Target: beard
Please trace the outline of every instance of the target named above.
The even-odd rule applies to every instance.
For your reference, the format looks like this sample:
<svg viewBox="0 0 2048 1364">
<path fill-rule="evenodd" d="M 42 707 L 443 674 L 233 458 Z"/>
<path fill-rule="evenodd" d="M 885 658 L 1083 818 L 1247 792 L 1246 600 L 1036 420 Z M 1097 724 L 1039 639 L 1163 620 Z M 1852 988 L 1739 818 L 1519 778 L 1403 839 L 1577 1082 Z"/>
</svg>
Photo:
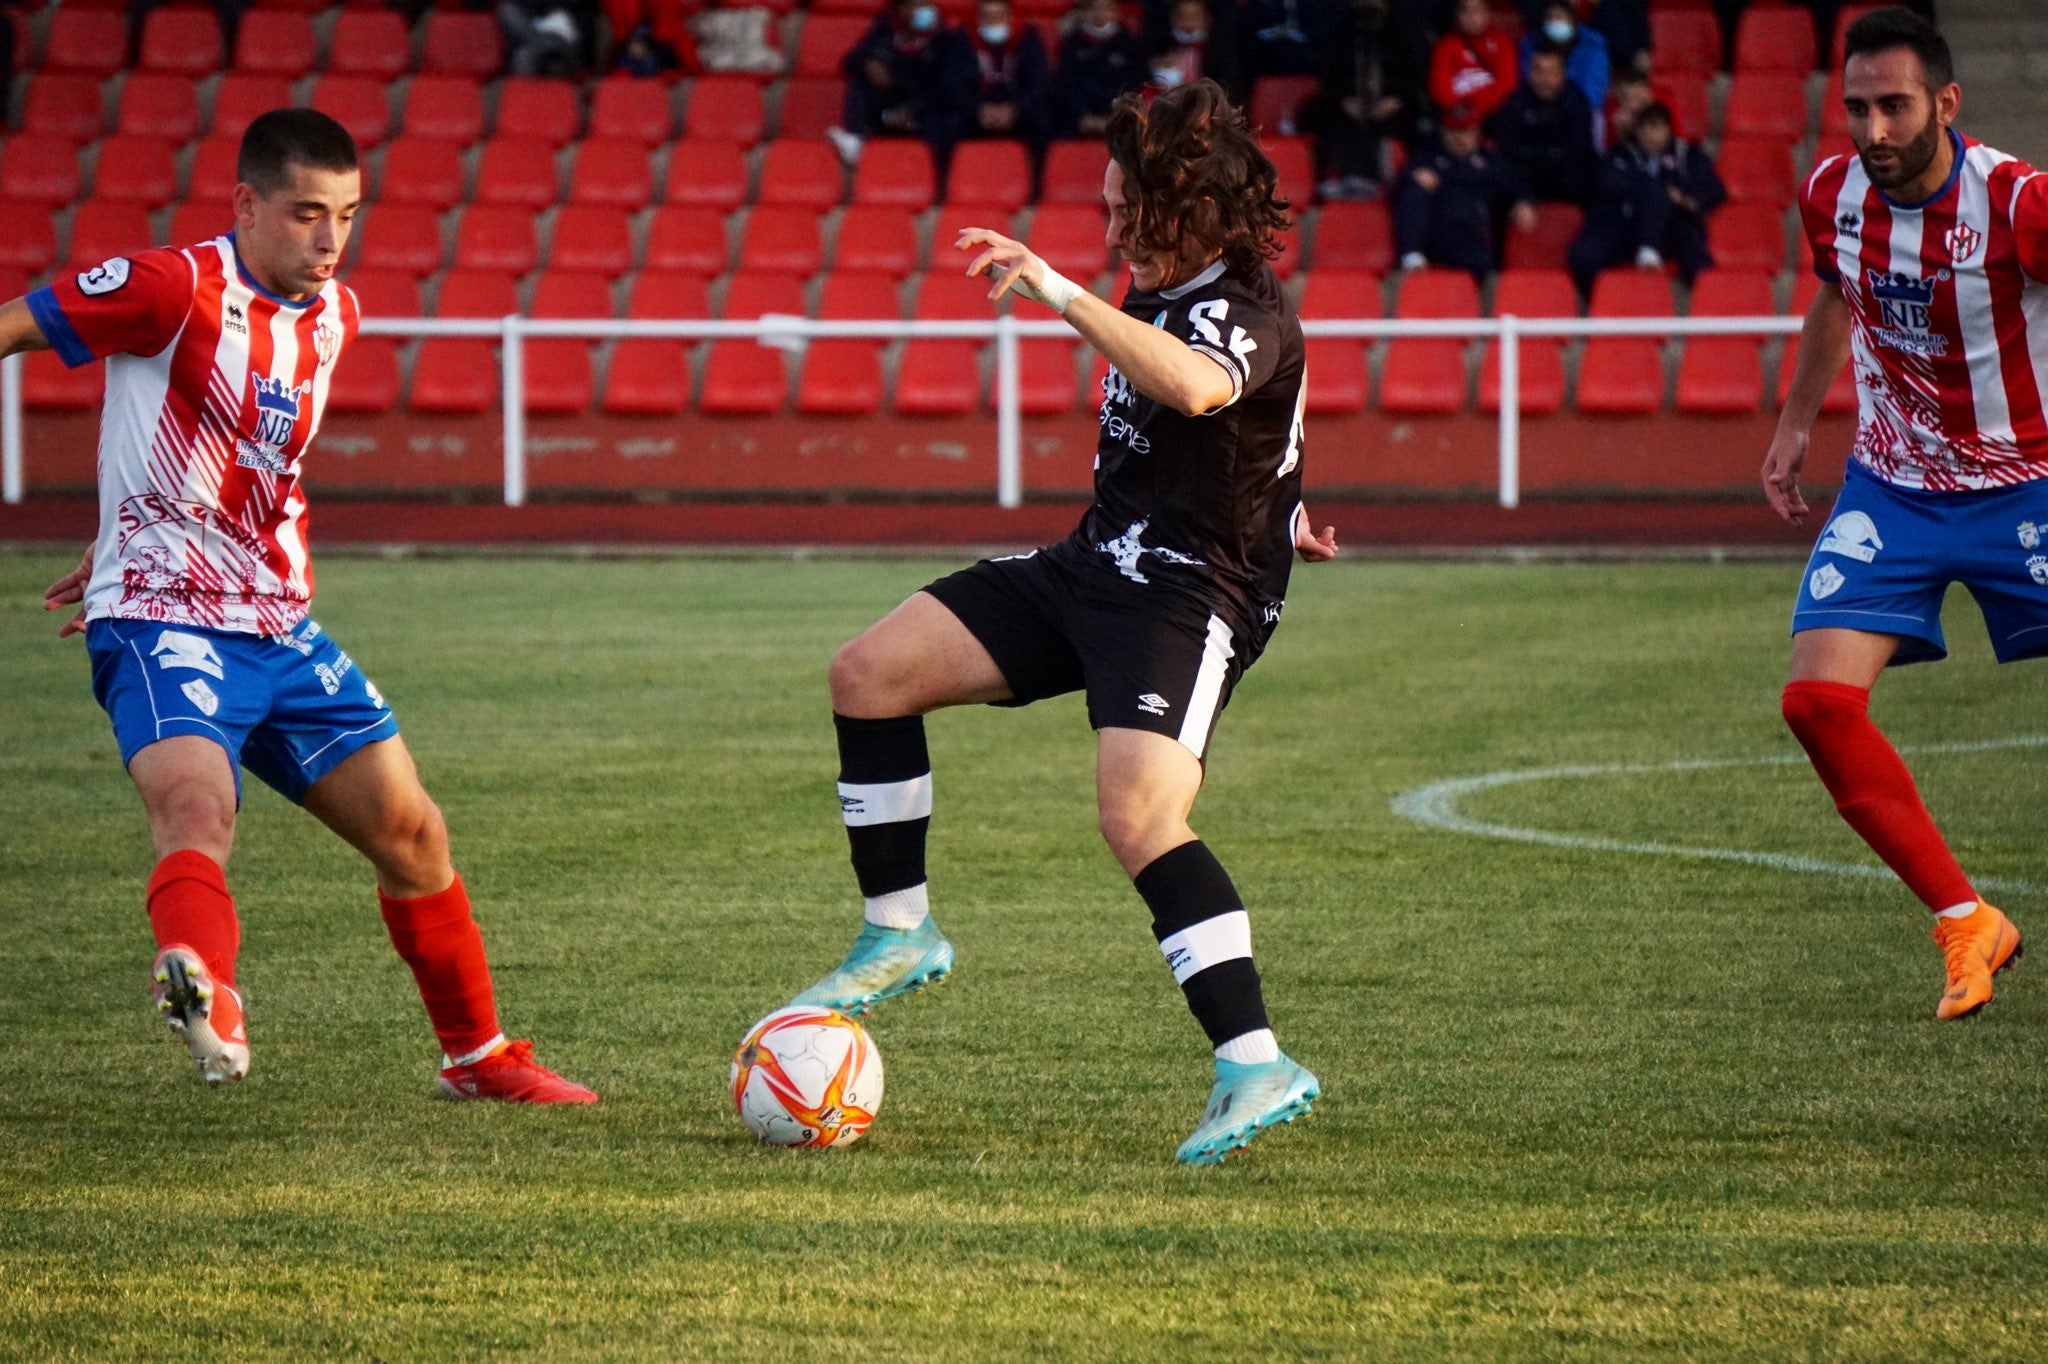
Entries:
<svg viewBox="0 0 2048 1364">
<path fill-rule="evenodd" d="M 1858 147 L 1858 156 L 1871 183 L 1881 190 L 1892 190 L 1911 183 L 1924 173 L 1936 158 L 1944 131 L 1938 119 L 1930 115 L 1925 128 L 1909 142 L 1884 148 L 1893 154 L 1892 160 L 1872 163 L 1873 148 Z"/>
</svg>

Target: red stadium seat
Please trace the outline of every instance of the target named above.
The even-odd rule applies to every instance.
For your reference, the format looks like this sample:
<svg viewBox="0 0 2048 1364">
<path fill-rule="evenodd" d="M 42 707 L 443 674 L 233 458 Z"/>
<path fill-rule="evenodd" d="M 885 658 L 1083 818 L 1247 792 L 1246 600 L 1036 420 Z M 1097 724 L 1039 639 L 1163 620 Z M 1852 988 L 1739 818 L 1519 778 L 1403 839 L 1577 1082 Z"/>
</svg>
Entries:
<svg viewBox="0 0 2048 1364">
<path fill-rule="evenodd" d="M 21 131 L 64 140 L 76 146 L 96 140 L 105 129 L 106 119 L 98 79 L 81 74 L 64 72 L 38 72 L 27 79 Z"/>
<path fill-rule="evenodd" d="M 842 61 L 864 34 L 872 21 L 869 16 L 821 14 L 808 17 L 799 35 L 792 75 L 800 77 L 839 77 Z"/>
<path fill-rule="evenodd" d="M 1043 168 L 1042 202 L 1048 203 L 1099 205 L 1102 201 L 1103 182 L 1107 164 L 1107 154 L 1101 142 L 1093 139 L 1058 140 L 1048 146 Z"/>
<path fill-rule="evenodd" d="M 431 338 L 421 341 L 414 364 L 411 406 L 417 411 L 456 414 L 482 412 L 495 406 L 499 392 L 499 374 L 494 343 L 474 338 Z M 451 270 L 440 284 L 432 315 L 439 317 L 497 318 L 520 311 L 511 277 L 500 273 L 457 269 Z"/>
<path fill-rule="evenodd" d="M 681 410 L 690 397 L 689 355 L 685 341 L 658 339 L 624 339 L 613 346 L 602 402 L 606 412 L 625 415 L 671 415 Z M 704 280 L 698 276 L 650 271 L 643 271 L 633 283 L 627 316 L 637 319 L 708 318 Z"/>
<path fill-rule="evenodd" d="M 1319 267 L 1305 274 L 1298 312 L 1302 319 L 1331 320 L 1379 319 L 1385 315 L 1379 277 L 1369 270 Z"/>
<path fill-rule="evenodd" d="M 712 316 L 704 277 L 695 274 L 650 270 L 641 271 L 629 290 L 627 316 L 636 319 L 708 319 Z"/>
<path fill-rule="evenodd" d="M 737 209 L 745 202 L 748 184 L 747 171 L 742 151 L 736 144 L 684 138 L 670 148 L 665 203 L 703 206 L 725 211 Z"/>
<path fill-rule="evenodd" d="M 411 68 L 411 34 L 404 19 L 396 12 L 382 9 L 366 10 L 344 9 L 336 19 L 329 42 L 326 69 L 329 74 L 361 75 L 391 82 Z"/>
<path fill-rule="evenodd" d="M 209 241 L 228 232 L 234 226 L 231 205 L 217 201 L 186 201 L 174 210 L 168 230 L 162 237 L 166 245 L 185 247 Z"/>
<path fill-rule="evenodd" d="M 946 195 L 947 204 L 993 205 L 1012 213 L 1030 201 L 1031 169 L 1026 149 L 1021 143 L 1006 141 L 967 141 L 956 147 L 947 176 Z"/>
<path fill-rule="evenodd" d="M 77 151 L 68 139 L 21 132 L 0 142 L 0 200 L 54 208 L 68 205 L 79 197 L 80 183 Z"/>
<path fill-rule="evenodd" d="M 431 12 L 424 19 L 420 70 L 424 73 L 442 72 L 489 79 L 498 75 L 503 65 L 500 28 L 496 16 L 486 13 Z"/>
<path fill-rule="evenodd" d="M 814 209 L 781 205 L 762 205 L 750 211 L 741 233 L 739 248 L 739 267 L 743 270 L 785 272 L 801 276 L 813 275 L 822 267 L 823 255 L 819 229 L 819 215 Z"/>
<path fill-rule="evenodd" d="M 1659 74 L 1685 72 L 1710 75 L 1719 69 L 1722 61 L 1722 41 L 1718 23 L 1712 10 L 1704 8 L 1669 8 L 1662 5 L 1652 8 L 1649 17 L 1654 61 Z"/>
<path fill-rule="evenodd" d="M 1732 201 L 1758 203 L 1780 210 L 1792 202 L 1798 186 L 1790 145 L 1780 139 L 1744 137 L 1725 139 L 1715 160 L 1717 168 Z"/>
<path fill-rule="evenodd" d="M 926 321 L 987 321 L 1008 308 L 1007 300 L 992 305 L 986 298 L 988 287 L 986 280 L 968 278 L 952 271 L 936 271 L 919 277 L 914 288 L 913 318 Z"/>
<path fill-rule="evenodd" d="M 1708 243 L 1716 265 L 1722 269 L 1757 270 L 1774 274 L 1785 267 L 1787 250 L 1781 213 L 1777 209 L 1751 204 L 1729 204 L 1714 213 L 1708 218 Z"/>
<path fill-rule="evenodd" d="M 130 255 L 157 244 L 149 220 L 148 210 L 138 202 L 95 199 L 82 204 L 74 214 L 66 255 L 68 264 L 82 270 L 114 257 Z"/>
<path fill-rule="evenodd" d="M 355 239 L 358 244 L 357 268 L 399 271 L 421 279 L 441 268 L 443 254 L 437 213 L 421 205 L 394 204 L 375 206 L 359 217 Z"/>
<path fill-rule="evenodd" d="M 898 362 L 893 407 L 898 414 L 909 416 L 964 416 L 973 413 L 981 403 L 981 346 L 971 340 L 917 339 L 906 342 Z"/>
<path fill-rule="evenodd" d="M 1715 269 L 1704 272 L 1696 279 L 1692 289 L 1690 313 L 1695 316 L 1741 316 L 1774 315 L 1777 310 L 1773 302 L 1771 276 L 1761 271 Z"/>
<path fill-rule="evenodd" d="M 527 411 L 545 415 L 566 415 L 588 409 L 595 392 L 591 359 L 592 341 L 572 338 L 538 338 L 525 342 Z M 550 270 L 542 273 L 536 283 L 530 315 L 537 318 L 570 319 L 610 318 L 613 314 L 608 281 L 601 275 Z"/>
<path fill-rule="evenodd" d="M 422 291 L 417 279 L 407 273 L 369 270 L 358 270 L 350 273 L 344 282 L 356 295 L 364 315 L 370 317 L 408 318 L 425 316 Z"/>
<path fill-rule="evenodd" d="M 101 142 L 98 155 L 95 194 L 101 200 L 123 200 L 150 210 L 164 206 L 177 195 L 178 178 L 175 153 L 170 141 L 131 133 L 119 133 Z"/>
<path fill-rule="evenodd" d="M 1664 395 L 1664 374 L 1660 342 L 1653 339 L 1604 337 L 1589 340 L 1581 361 L 1576 406 L 1581 415 L 1648 415 L 1662 410 Z"/>
<path fill-rule="evenodd" d="M 1859 404 L 1853 374 L 1853 364 L 1844 364 L 1833 380 L 1821 406 L 1823 415 L 1839 415 L 1857 412 Z M 1787 337 L 1779 369 L 1776 404 L 1782 408 L 1789 393 L 1798 358 L 1799 337 Z"/>
<path fill-rule="evenodd" d="M 383 167 L 378 177 L 377 198 L 382 203 L 416 203 L 445 211 L 463 200 L 464 183 L 459 149 L 454 145 L 404 134 L 394 139 L 384 153 Z"/>
<path fill-rule="evenodd" d="M 779 411 L 787 400 L 788 382 L 782 351 L 747 340 L 715 341 L 708 350 L 700 410 L 717 414 L 763 414 Z M 802 284 L 795 275 L 749 273 L 741 270 L 729 280 L 721 316 L 730 320 L 760 317 L 771 313 L 802 314 Z"/>
<path fill-rule="evenodd" d="M 1316 269 L 1364 270 L 1380 274 L 1388 273 L 1393 267 L 1392 231 L 1387 209 L 1382 203 L 1340 202 L 1325 205 L 1316 215 L 1312 263 Z"/>
<path fill-rule="evenodd" d="M 1100 391 L 1097 385 L 1084 391 L 1077 387 L 1076 370 L 1078 346 L 1064 339 L 1023 340 L 1019 344 L 1019 409 L 1026 416 L 1051 416 L 1064 414 L 1075 410 L 1078 395 L 1083 405 L 1094 406 Z M 992 392 L 997 381 L 992 364 L 990 381 Z"/>
<path fill-rule="evenodd" d="M 922 142 L 911 140 L 876 140 L 865 145 L 854 173 L 852 202 L 857 204 L 888 205 L 915 210 L 930 206 L 936 199 L 935 171 L 928 150 Z M 966 150 L 964 145 L 955 156 Z"/>
<path fill-rule="evenodd" d="M 652 149 L 669 141 L 674 122 L 670 101 L 670 88 L 665 82 L 615 75 L 597 83 L 591 105 L 590 136 L 634 142 Z"/>
<path fill-rule="evenodd" d="M 1355 413 L 1364 409 L 1369 397 L 1368 353 L 1371 343 L 1365 339 L 1312 337 L 1306 341 L 1307 410 L 1319 414 Z M 1369 270 L 1319 267 L 1306 275 L 1298 313 L 1303 321 L 1379 319 L 1384 311 L 1379 278 Z"/>
<path fill-rule="evenodd" d="M 317 62 L 317 46 L 311 18 L 307 13 L 268 9 L 257 9 L 243 15 L 237 32 L 234 67 L 239 71 L 296 80 L 312 72 Z"/>
<path fill-rule="evenodd" d="M 1492 314 L 1512 314 L 1520 318 L 1568 318 L 1578 315 L 1577 293 L 1569 274 L 1560 269 L 1504 270 L 1497 279 Z M 1559 338 L 1525 337 L 1518 342 L 1518 407 L 1525 415 L 1551 415 L 1562 409 L 1564 398 L 1563 341 Z M 1500 370 L 1497 344 L 1487 343 L 1481 357 L 1478 403 L 1481 412 L 1497 413 L 1500 400 Z"/>
<path fill-rule="evenodd" d="M 553 150 L 546 142 L 532 139 L 497 137 L 484 144 L 474 196 L 475 202 L 507 204 L 538 210 L 556 202 L 558 180 Z"/>
<path fill-rule="evenodd" d="M 1470 318 L 1480 316 L 1478 287 L 1468 273 L 1455 270 L 1429 268 L 1406 272 L 1396 283 L 1394 314 L 1395 318 L 1418 319 Z"/>
<path fill-rule="evenodd" d="M 1603 272 L 1596 279 L 1588 311 L 1588 316 L 1614 318 L 1660 318 L 1672 316 L 1676 311 L 1669 278 L 1660 271 L 1625 268 Z"/>
<path fill-rule="evenodd" d="M 527 77 L 511 77 L 500 83 L 494 137 L 500 139 L 516 139 L 540 142 L 552 149 L 566 145 L 578 136 L 581 126 L 581 111 L 574 87 L 565 81 Z"/>
<path fill-rule="evenodd" d="M 1311 207 L 1316 185 L 1310 143 L 1307 138 L 1265 138 L 1262 145 L 1277 172 L 1277 192 L 1287 200 L 1293 212 L 1299 213 Z"/>
<path fill-rule="evenodd" d="M 1737 26 L 1734 67 L 1738 74 L 1748 72 L 1777 72 L 1803 78 L 1816 64 L 1816 46 L 1812 15 L 1807 9 L 1787 6 L 1753 6 L 1743 12 Z"/>
<path fill-rule="evenodd" d="M 473 204 L 463 210 L 456 237 L 454 260 L 458 266 L 521 275 L 531 272 L 538 263 L 539 252 L 534 215 L 531 210 L 511 205 Z"/>
<path fill-rule="evenodd" d="M 833 260 L 833 269 L 883 272 L 900 279 L 915 271 L 918 265 L 916 235 L 912 215 L 908 210 L 889 206 L 856 204 L 844 210 L 838 225 Z"/>
<path fill-rule="evenodd" d="M 651 152 L 638 142 L 589 138 L 578 144 L 568 197 L 571 203 L 599 205 L 630 213 L 645 207 L 652 200 Z"/>
<path fill-rule="evenodd" d="M 859 340 L 823 339 L 812 342 L 807 349 L 797 387 L 797 411 L 810 415 L 829 416 L 856 416 L 873 414 L 882 407 L 883 381 L 879 347 Z"/>
<path fill-rule="evenodd" d="M 103 80 L 125 66 L 129 38 L 124 17 L 118 10 L 89 9 L 72 3 L 52 7 L 46 44 L 39 69 L 46 72 L 72 72 Z M 17 46 L 17 62 L 26 66 L 27 44 Z"/>
<path fill-rule="evenodd" d="M 1290 138 L 1306 132 L 1300 125 L 1301 110 L 1318 91 L 1320 83 L 1316 76 L 1265 76 L 1257 81 L 1251 94 L 1249 114 L 1252 125 L 1262 136 Z"/>
<path fill-rule="evenodd" d="M 626 218 L 613 207 L 572 203 L 556 212 L 552 227 L 548 263 L 555 270 L 594 272 L 612 278 L 625 274 L 633 266 L 631 238 Z"/>
<path fill-rule="evenodd" d="M 472 146 L 483 137 L 484 113 L 480 87 L 476 81 L 461 76 L 434 75 L 416 77 L 408 83 L 402 127 L 406 135 L 443 142 L 462 148 Z"/>
<path fill-rule="evenodd" d="M 1280 249 L 1279 254 L 1271 259 L 1270 263 L 1276 274 L 1283 280 L 1291 278 L 1299 268 L 1302 255 L 1302 238 L 1299 226 L 1276 235 L 1276 243 Z"/>
<path fill-rule="evenodd" d="M 797 77 L 785 81 L 777 118 L 777 135 L 787 137 L 819 137 L 840 122 L 843 96 L 843 84 L 837 77 Z"/>
<path fill-rule="evenodd" d="M 18 271 L 31 277 L 43 275 L 55 263 L 56 246 L 51 214 L 45 205 L 0 200 L 0 266 Z"/>
<path fill-rule="evenodd" d="M 756 201 L 765 205 L 799 206 L 820 211 L 836 205 L 843 199 L 844 175 L 841 160 L 827 141 L 783 138 L 769 143 L 762 163 Z"/>
<path fill-rule="evenodd" d="M 716 210 L 702 207 L 666 205 L 655 209 L 649 227 L 644 264 L 646 270 L 694 274 L 706 278 L 725 272 L 730 256 L 724 219 Z"/>
<path fill-rule="evenodd" d="M 1836 12 L 1828 48 L 1822 55 L 1822 63 L 1839 76 L 1847 31 L 1858 19 L 1882 6 L 1873 3 L 1842 4 Z"/>
<path fill-rule="evenodd" d="M 898 298 L 898 279 L 888 275 L 841 270 L 826 276 L 817 313 L 818 318 L 841 320 L 898 320 L 902 312 Z M 883 342 L 863 342 L 879 349 Z"/>
<path fill-rule="evenodd" d="M 1711 93 L 1708 78 L 1690 73 L 1679 73 L 1670 79 L 1659 81 L 1673 115 L 1674 130 L 1678 135 L 1696 143 L 1705 143 L 1712 130 Z"/>
<path fill-rule="evenodd" d="M 1732 83 L 1724 115 L 1723 136 L 1728 137 L 1760 136 L 1794 142 L 1802 140 L 1808 131 L 1808 118 L 1804 84 L 1800 77 L 1772 72 L 1738 72 Z"/>
<path fill-rule="evenodd" d="M 1396 415 L 1449 415 L 1464 410 L 1468 385 L 1463 342 L 1432 338 L 1402 338 L 1389 343 L 1380 383 L 1379 410 Z"/>
<path fill-rule="evenodd" d="M 294 103 L 290 81 L 274 76 L 231 72 L 222 78 L 215 91 L 209 130 L 212 135 L 238 141 L 254 118 L 273 109 L 289 107 Z"/>
<path fill-rule="evenodd" d="M 392 125 L 386 85 L 381 79 L 367 75 L 327 74 L 315 81 L 311 102 L 312 107 L 334 118 L 348 130 L 360 148 L 366 150 L 382 144 L 390 136 Z"/>
<path fill-rule="evenodd" d="M 1526 233 L 1511 225 L 1506 235 L 1504 262 L 1507 269 L 1561 269 L 1566 267 L 1569 247 L 1583 226 L 1583 215 L 1579 209 L 1570 205 L 1547 203 L 1537 206 L 1536 228 Z"/>
<path fill-rule="evenodd" d="M 149 10 L 143 22 L 140 55 L 140 69 L 167 72 L 196 79 L 214 74 L 225 64 L 220 22 L 212 8 L 172 6 Z"/>
<path fill-rule="evenodd" d="M 1695 415 L 1738 415 L 1757 411 L 1762 400 L 1763 386 L 1760 345 L 1747 338 L 1695 336 L 1687 339 L 1680 365 L 1674 404 L 1676 412 Z"/>
<path fill-rule="evenodd" d="M 381 336 L 361 336 L 346 350 L 331 376 L 326 409 L 329 413 L 370 414 L 388 412 L 398 405 L 402 387 L 402 375 L 398 357 L 398 345 L 394 338 Z"/>
<path fill-rule="evenodd" d="M 143 135 L 181 144 L 197 136 L 202 125 L 193 81 L 187 77 L 155 72 L 136 72 L 123 83 L 117 127 L 119 132 Z"/>
<path fill-rule="evenodd" d="M 226 206 L 238 181 L 237 168 L 240 138 L 238 134 L 217 134 L 202 141 L 194 153 L 185 194 L 188 201 L 203 202 Z"/>
<path fill-rule="evenodd" d="M 1027 241 L 1032 250 L 1056 269 L 1084 286 L 1107 269 L 1109 249 L 1105 239 L 1106 220 L 1101 208 L 1078 205 L 1041 205 L 1034 213 Z"/>
<path fill-rule="evenodd" d="M 700 77 L 691 83 L 683 121 L 684 135 L 693 138 L 732 142 L 750 148 L 762 140 L 765 128 L 762 91 L 758 82 L 744 77 L 717 75 Z M 823 136 L 823 127 L 813 131 L 793 129 L 784 124 L 783 136 Z M 835 101 L 833 118 L 837 118 L 837 105 Z"/>
<path fill-rule="evenodd" d="M 38 351 L 27 354 L 23 380 L 23 403 L 31 411 L 87 411 L 100 407 L 104 397 L 104 365 L 86 365 L 76 369 L 67 368 L 53 351 Z"/>
<path fill-rule="evenodd" d="M 803 279 L 795 273 L 750 271 L 743 269 L 733 273 L 726 282 L 724 300 L 718 311 L 721 318 L 732 320 L 754 319 L 771 314 L 804 315 Z"/>
</svg>

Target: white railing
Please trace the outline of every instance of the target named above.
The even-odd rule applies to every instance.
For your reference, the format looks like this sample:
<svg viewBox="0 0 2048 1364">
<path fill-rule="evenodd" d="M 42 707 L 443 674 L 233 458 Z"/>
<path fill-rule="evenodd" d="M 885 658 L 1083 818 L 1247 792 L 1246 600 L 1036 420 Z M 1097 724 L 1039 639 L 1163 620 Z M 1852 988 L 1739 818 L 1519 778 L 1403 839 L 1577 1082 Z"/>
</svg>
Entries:
<svg viewBox="0 0 2048 1364">
<path fill-rule="evenodd" d="M 544 338 L 587 339 L 755 340 L 764 345 L 795 351 L 816 339 L 994 339 L 997 431 L 997 503 L 1004 508 L 1018 508 L 1024 499 L 1018 344 L 1021 339 L 1073 338 L 1073 329 L 1059 319 L 1023 320 L 1005 314 L 986 321 L 831 321 L 772 314 L 757 319 L 721 321 L 689 320 L 537 319 L 515 316 L 493 319 L 368 318 L 362 325 L 363 334 L 402 337 L 467 337 L 497 340 L 502 348 L 503 494 L 506 506 L 522 506 L 527 496 L 525 422 L 525 341 Z M 1535 318 L 1506 314 L 1488 318 L 1303 321 L 1308 338 L 1491 340 L 1499 345 L 1498 502 L 1509 509 L 1520 504 L 1520 343 L 1529 338 L 1756 336 L 1795 335 L 1803 323 L 1798 316 L 1627 318 Z M 0 360 L 0 498 L 18 504 L 25 494 L 20 356 Z"/>
</svg>

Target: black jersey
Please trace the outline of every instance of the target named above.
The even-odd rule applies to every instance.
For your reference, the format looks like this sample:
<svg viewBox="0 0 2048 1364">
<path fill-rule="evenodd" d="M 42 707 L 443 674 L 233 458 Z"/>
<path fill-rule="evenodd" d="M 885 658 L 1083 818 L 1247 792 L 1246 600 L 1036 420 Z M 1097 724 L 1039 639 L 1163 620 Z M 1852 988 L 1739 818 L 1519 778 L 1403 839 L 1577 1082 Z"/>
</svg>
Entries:
<svg viewBox="0 0 2048 1364">
<path fill-rule="evenodd" d="M 1244 273 L 1218 262 L 1184 284 L 1157 291 L 1130 291 L 1120 306 L 1125 313 L 1164 330 L 1218 363 L 1229 374 L 1234 394 L 1225 406 L 1192 418 L 1140 393 L 1112 366 L 1103 382 L 1094 502 L 1075 534 L 1054 551 L 1064 559 L 1087 559 L 1092 565 L 1226 616 L 1261 640 L 1277 621 L 1292 564 L 1294 517 L 1300 502 L 1304 396 L 1304 344 L 1299 322 L 1273 270 L 1264 264 Z"/>
</svg>

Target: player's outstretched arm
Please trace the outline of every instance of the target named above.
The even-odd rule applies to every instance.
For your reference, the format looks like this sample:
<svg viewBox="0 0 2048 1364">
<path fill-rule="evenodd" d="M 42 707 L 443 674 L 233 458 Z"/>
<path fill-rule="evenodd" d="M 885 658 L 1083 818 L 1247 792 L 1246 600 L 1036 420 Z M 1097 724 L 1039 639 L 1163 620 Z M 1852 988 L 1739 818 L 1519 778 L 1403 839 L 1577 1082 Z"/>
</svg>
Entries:
<svg viewBox="0 0 2048 1364">
<path fill-rule="evenodd" d="M 966 270 L 969 277 L 988 276 L 993 282 L 989 297 L 992 302 L 1011 290 L 1055 309 L 1141 393 L 1186 415 L 1197 415 L 1227 405 L 1236 393 L 1230 374 L 1219 364 L 1167 333 L 1133 319 L 1056 273 L 1022 243 L 985 229 L 971 228 L 961 231 L 954 245 L 959 252 L 983 248 Z"/>
<path fill-rule="evenodd" d="M 0 358 L 19 353 L 50 348 L 50 343 L 23 299 L 18 297 L 0 305 Z"/>
<path fill-rule="evenodd" d="M 1294 547 L 1304 562 L 1315 563 L 1332 561 L 1339 553 L 1334 526 L 1326 526 L 1319 536 L 1313 531 L 1313 524 L 1304 503 L 1296 507 L 1294 522 Z"/>
<path fill-rule="evenodd" d="M 45 611 L 58 611 L 69 605 L 81 607 L 60 629 L 58 635 L 60 639 L 85 630 L 86 623 L 82 603 L 92 572 L 95 546 L 89 543 L 80 563 L 46 588 L 44 606 Z"/>
<path fill-rule="evenodd" d="M 1803 324 L 1798 359 L 1776 432 L 1763 465 L 1761 479 L 1770 506 L 1780 517 L 1795 526 L 1802 525 L 1809 509 L 1799 488 L 1799 477 L 1807 456 L 1810 431 L 1828 391 L 1850 354 L 1850 316 L 1838 287 L 1822 287 L 1810 305 Z"/>
</svg>

